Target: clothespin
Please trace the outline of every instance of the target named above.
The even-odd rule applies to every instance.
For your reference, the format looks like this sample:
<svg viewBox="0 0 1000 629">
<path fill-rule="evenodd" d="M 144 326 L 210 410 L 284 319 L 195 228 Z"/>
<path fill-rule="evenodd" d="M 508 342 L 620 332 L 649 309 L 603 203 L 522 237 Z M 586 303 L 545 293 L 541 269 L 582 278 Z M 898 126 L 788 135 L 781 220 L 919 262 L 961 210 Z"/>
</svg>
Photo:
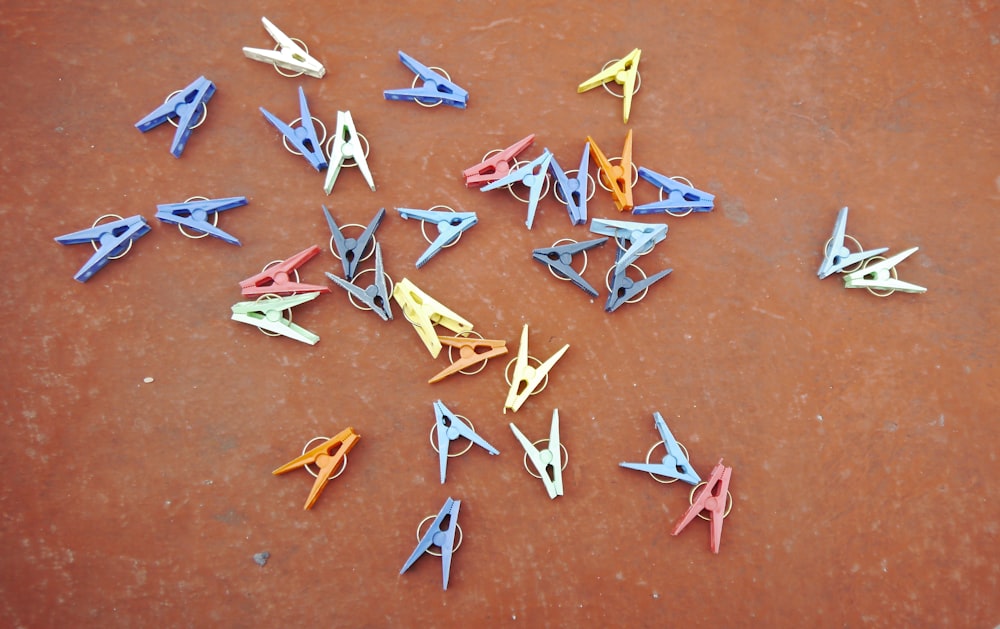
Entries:
<svg viewBox="0 0 1000 629">
<path fill-rule="evenodd" d="M 435 383 L 455 373 L 466 373 L 465 370 L 481 362 L 484 363 L 480 370 L 485 366 L 486 360 L 508 353 L 505 340 L 496 340 L 468 337 L 455 337 L 439 336 L 438 341 L 444 346 L 449 346 L 449 359 L 451 359 L 451 349 L 456 347 L 459 351 L 459 359 L 452 361 L 450 365 L 428 380 L 428 383 Z M 484 347 L 486 351 L 478 351 Z M 467 373 L 471 375 L 479 371 Z"/>
<path fill-rule="evenodd" d="M 55 241 L 64 245 L 92 243 L 96 251 L 73 277 L 81 283 L 88 280 L 109 262 L 125 255 L 130 249 L 133 242 L 150 231 L 150 227 L 141 215 L 124 218 L 114 215 L 106 215 L 98 218 L 90 228 L 55 237 Z M 97 224 L 105 217 L 113 217 L 119 219 L 109 223 Z"/>
<path fill-rule="evenodd" d="M 319 336 L 292 322 L 290 308 L 312 300 L 319 296 L 318 291 L 282 297 L 269 297 L 265 295 L 255 301 L 245 301 L 232 305 L 232 320 L 257 327 L 273 336 L 282 335 L 310 345 L 315 345 L 319 340 Z M 289 316 L 285 318 L 284 311 L 289 310 Z"/>
<path fill-rule="evenodd" d="M 300 110 L 299 125 L 294 127 L 295 121 L 288 125 L 262 107 L 259 108 L 264 117 L 276 128 L 282 133 L 284 140 L 291 143 L 295 148 L 317 171 L 321 171 L 329 166 L 323 148 L 326 133 L 325 126 L 323 139 L 318 137 L 314 123 L 314 119 L 311 115 L 303 88 L 298 86 Z"/>
<path fill-rule="evenodd" d="M 423 521 L 433 518 L 431 525 L 424 535 L 420 536 L 420 525 L 418 525 L 418 544 L 405 563 L 401 570 L 400 575 L 406 572 L 425 552 L 442 557 L 442 567 L 443 589 L 447 590 L 453 553 L 457 550 L 461 542 L 461 529 L 458 525 L 458 518 L 461 501 L 448 497 L 437 516 L 430 516 Z M 430 550 L 432 546 L 441 549 L 439 554 Z M 449 519 L 447 527 L 441 528 L 445 518 Z M 456 528 L 460 534 L 456 542 Z"/>
<path fill-rule="evenodd" d="M 176 158 L 180 157 L 193 129 L 202 124 L 207 113 L 207 103 L 216 91 L 216 86 L 202 75 L 185 88 L 168 96 L 165 102 L 135 124 L 136 128 L 144 133 L 173 118 L 177 118 L 176 128 L 170 151 Z M 196 116 L 202 116 L 202 121 L 195 122 Z"/>
<path fill-rule="evenodd" d="M 640 255 L 644 255 L 652 250 L 655 245 L 665 239 L 668 231 L 668 224 L 654 224 L 594 218 L 591 222 L 590 231 L 593 233 L 613 237 L 618 243 L 620 248 L 623 248 L 622 241 L 627 242 L 629 246 L 618 260 L 617 264 L 624 267 L 636 260 Z"/>
<path fill-rule="evenodd" d="M 325 286 L 300 283 L 297 279 L 293 282 L 290 277 L 303 264 L 317 255 L 320 251 L 318 245 L 314 245 L 278 263 L 266 267 L 263 271 L 240 282 L 239 286 L 243 295 L 249 297 L 257 297 L 265 295 L 290 295 L 300 293 L 327 293 L 331 290 Z"/>
<path fill-rule="evenodd" d="M 444 76 L 433 70 L 441 68 L 430 68 L 400 50 L 398 54 L 401 62 L 408 68 L 416 74 L 413 87 L 406 89 L 384 90 L 384 96 L 385 100 L 406 101 L 413 101 L 426 106 L 434 106 L 442 104 L 464 109 L 467 105 L 469 95 L 467 91 L 451 81 L 449 77 Z M 420 88 L 415 87 L 416 80 L 424 81 Z"/>
<path fill-rule="evenodd" d="M 661 200 L 633 207 L 632 213 L 638 215 L 660 213 L 666 213 L 676 217 L 682 217 L 693 212 L 710 212 L 714 207 L 714 195 L 704 192 L 684 183 L 677 178 L 672 178 L 643 167 L 638 167 L 638 176 L 644 179 L 658 188 Z M 663 192 L 667 192 L 667 198 L 663 198 Z"/>
<path fill-rule="evenodd" d="M 596 297 L 599 293 L 581 276 L 586 267 L 586 251 L 602 245 L 607 241 L 607 237 L 581 242 L 571 241 L 563 245 L 556 244 L 550 247 L 534 249 L 532 258 L 546 265 L 557 278 L 570 281 L 589 295 Z M 584 256 L 583 269 L 578 272 L 571 266 L 573 257 L 582 252 Z"/>
<path fill-rule="evenodd" d="M 442 249 L 455 244 L 464 232 L 476 224 L 478 220 L 477 215 L 473 212 L 462 212 L 413 209 L 405 208 L 395 208 L 403 220 L 414 218 L 426 223 L 433 223 L 437 228 L 439 235 L 432 241 L 428 240 L 431 244 L 421 255 L 415 263 L 418 269 Z"/>
<path fill-rule="evenodd" d="M 434 325 L 440 325 L 458 334 L 469 332 L 473 329 L 473 325 L 459 315 L 425 293 L 405 278 L 395 285 L 392 295 L 402 310 L 404 316 L 413 326 L 433 357 L 437 357 L 443 347 L 434 329 Z"/>
<path fill-rule="evenodd" d="M 231 244 L 242 246 L 238 239 L 217 227 L 218 213 L 247 205 L 247 198 L 242 196 L 216 199 L 207 199 L 203 197 L 193 197 L 181 203 L 167 204 L 158 204 L 155 217 L 164 222 L 177 225 L 182 234 L 191 238 L 200 238 L 207 235 L 213 236 Z M 201 232 L 201 236 L 191 236 L 184 231 L 184 227 Z M 207 219 L 212 216 L 212 223 Z"/>
<path fill-rule="evenodd" d="M 846 224 L 848 216 L 848 207 L 845 206 L 839 210 L 832 235 L 825 247 L 823 260 L 817 274 L 821 280 L 837 272 L 847 272 L 847 267 L 861 263 L 870 258 L 886 252 L 889 248 L 882 248 L 865 251 L 856 239 L 846 234 Z M 859 248 L 859 253 L 852 253 L 845 243 L 845 239 L 851 239 Z"/>
<path fill-rule="evenodd" d="M 582 93 L 613 80 L 616 84 L 624 86 L 623 99 L 623 122 L 628 123 L 632 98 L 634 93 L 638 91 L 639 82 L 638 67 L 641 53 L 641 49 L 636 48 L 623 58 L 609 63 L 598 73 L 578 86 L 578 93 Z M 609 90 L 613 94 L 618 96 Z"/>
<path fill-rule="evenodd" d="M 632 168 L 632 130 L 630 129 L 626 136 L 619 164 L 613 164 L 589 135 L 587 139 L 591 146 L 591 156 L 608 183 L 608 187 L 616 207 L 620 211 L 631 211 L 634 205 L 633 201 L 631 172 Z"/>
<path fill-rule="evenodd" d="M 276 70 L 282 68 L 297 74 L 289 75 L 279 72 L 285 76 L 293 77 L 304 74 L 317 78 L 322 78 L 326 71 L 322 63 L 310 55 L 304 44 L 287 36 L 264 16 L 262 22 L 265 28 L 277 44 L 276 49 L 272 50 L 247 47 L 243 47 L 243 52 L 246 57 L 254 60 L 273 64 Z"/>
<path fill-rule="evenodd" d="M 384 271 L 380 245 L 375 243 L 375 262 L 374 273 L 375 277 L 372 284 L 363 289 L 352 282 L 347 281 L 327 271 L 327 277 L 366 306 L 360 309 L 368 309 L 374 311 L 382 320 L 387 321 L 392 319 L 391 305 L 389 301 L 389 293 L 386 287 L 386 282 L 391 283 Z"/>
<path fill-rule="evenodd" d="M 328 150 L 330 163 L 324 185 L 324 189 L 327 195 L 331 193 L 342 167 L 357 165 L 371 190 L 375 192 L 375 185 L 366 160 L 367 154 L 360 141 L 364 136 L 357 132 L 350 111 L 337 111 L 336 132 L 328 144 Z M 345 160 L 353 160 L 355 164 L 345 164 Z"/>
<path fill-rule="evenodd" d="M 605 306 L 605 311 L 610 313 L 618 309 L 624 303 L 636 303 L 645 297 L 650 286 L 671 273 L 672 269 L 663 270 L 651 276 L 647 276 L 643 270 L 634 264 L 624 264 L 620 262 L 626 253 L 620 246 L 616 256 L 616 264 L 612 266 L 608 273 L 611 278 L 607 283 L 609 293 Z M 627 275 L 628 267 L 636 268 L 643 277 L 639 280 L 635 280 Z"/>
<path fill-rule="evenodd" d="M 914 247 L 884 259 L 876 258 L 870 258 L 864 267 L 856 271 L 843 275 L 845 288 L 865 288 L 877 296 L 884 297 L 889 295 L 896 291 L 911 293 L 925 293 L 927 288 L 899 280 L 896 276 L 895 266 L 918 250 L 918 247 Z"/>
<path fill-rule="evenodd" d="M 540 477 L 551 500 L 564 494 L 562 476 L 562 472 L 567 462 L 568 455 L 565 460 L 562 456 L 563 447 L 560 442 L 558 409 L 554 409 L 551 424 L 547 447 L 542 450 L 537 449 L 536 444 L 547 440 L 542 440 L 531 443 L 516 426 L 513 422 L 508 425 L 524 449 L 527 457 L 531 462 L 538 473 L 535 477 Z"/>
<path fill-rule="evenodd" d="M 433 405 L 435 416 L 435 428 L 437 432 L 437 444 L 436 449 L 439 455 L 439 462 L 441 485 L 446 482 L 447 461 L 450 456 L 459 456 L 469 449 L 454 455 L 449 454 L 450 442 L 462 437 L 470 441 L 470 449 L 473 444 L 480 446 L 492 455 L 498 455 L 499 451 L 479 435 L 472 426 L 445 406 L 441 401 L 437 400 Z"/>
<path fill-rule="evenodd" d="M 710 547 L 713 553 L 718 554 L 721 542 L 721 536 L 724 518 L 728 515 L 732 507 L 732 499 L 728 489 L 733 469 L 732 467 L 724 467 L 721 458 L 719 462 L 713 469 L 708 480 L 699 491 L 700 483 L 693 488 L 690 497 L 691 505 L 674 527 L 671 534 L 676 536 L 691 522 L 705 510 L 710 511 Z"/>
<path fill-rule="evenodd" d="M 669 483 L 681 480 L 692 485 L 699 483 L 701 479 L 690 463 L 686 452 L 683 447 L 673 436 L 659 412 L 654 412 L 654 425 L 661 437 L 661 441 L 655 444 L 647 454 L 645 463 L 637 463 L 621 462 L 620 466 L 629 469 L 647 472 L 658 482 Z M 666 454 L 659 463 L 650 463 L 649 458 L 655 448 L 662 443 L 666 447 Z M 668 477 L 672 480 L 664 481 L 659 481 L 657 475 Z"/>
<path fill-rule="evenodd" d="M 490 183 L 507 175 L 510 171 L 513 163 L 519 154 L 533 144 L 535 137 L 533 133 L 506 148 L 490 153 L 478 164 L 464 170 L 465 185 L 469 187 L 480 186 Z"/>
<path fill-rule="evenodd" d="M 556 198 L 565 204 L 572 224 L 577 225 L 585 224 L 587 220 L 587 202 L 590 197 L 588 191 L 590 152 L 590 142 L 585 143 L 579 168 L 577 169 L 575 178 L 570 179 L 560 166 L 554 156 L 549 163 L 550 171 L 556 179 L 554 191 Z M 558 189 L 562 191 L 563 199 L 559 199 Z"/>
<path fill-rule="evenodd" d="M 358 264 L 365 259 L 364 253 L 370 242 L 374 242 L 374 234 L 380 225 L 385 215 L 385 208 L 380 208 L 363 232 L 358 238 L 346 238 L 343 234 L 342 228 L 338 226 L 324 204 L 323 211 L 331 233 L 330 249 L 334 256 L 341 260 L 346 280 L 351 281 L 357 272 Z"/>
<path fill-rule="evenodd" d="M 536 368 L 529 363 L 528 348 L 528 325 L 524 323 L 517 355 L 513 362 L 514 366 L 513 377 L 508 380 L 510 387 L 504 406 L 504 415 L 509 408 L 516 413 L 530 395 L 540 391 L 544 386 L 539 387 L 547 377 L 548 373 L 570 346 L 566 344 Z"/>
<path fill-rule="evenodd" d="M 529 188 L 528 209 L 528 216 L 525 225 L 531 230 L 538 202 L 546 190 L 546 177 L 552 157 L 552 153 L 548 149 L 544 149 L 544 153 L 527 164 L 480 188 L 481 191 L 490 191 L 505 185 L 510 185 L 514 183 L 521 183 Z"/>
<path fill-rule="evenodd" d="M 272 475 L 279 475 L 295 469 L 304 467 L 316 477 L 304 507 L 305 511 L 312 507 L 329 481 L 341 474 L 346 467 L 347 461 L 347 455 L 357 444 L 361 437 L 352 427 L 348 427 L 335 436 L 326 440 L 320 445 L 308 451 L 303 450 L 303 454 L 274 470 Z M 313 473 L 307 465 L 316 465 L 319 469 L 319 473 Z M 342 468 L 334 473 L 338 466 Z M 321 437 L 312 441 L 326 438 Z"/>
</svg>

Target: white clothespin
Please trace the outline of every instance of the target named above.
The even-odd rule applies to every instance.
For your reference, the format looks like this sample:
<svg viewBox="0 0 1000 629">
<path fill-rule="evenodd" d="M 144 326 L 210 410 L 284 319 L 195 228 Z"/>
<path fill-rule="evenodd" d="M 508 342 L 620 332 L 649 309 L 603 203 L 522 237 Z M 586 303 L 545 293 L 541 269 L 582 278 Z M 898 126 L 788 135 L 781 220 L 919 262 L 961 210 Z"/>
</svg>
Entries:
<svg viewBox="0 0 1000 629">
<path fill-rule="evenodd" d="M 375 191 L 375 185 L 366 161 L 367 153 L 360 140 L 364 136 L 357 132 L 350 111 L 337 111 L 336 130 L 328 143 L 329 165 L 324 185 L 324 189 L 327 196 L 331 193 L 341 169 L 346 166 L 357 165 L 371 190 Z M 355 164 L 344 164 L 348 160 L 353 160 Z"/>
<path fill-rule="evenodd" d="M 567 461 L 563 459 L 559 433 L 559 420 L 558 409 L 554 409 L 551 423 L 550 434 L 547 447 L 539 451 L 521 432 L 512 422 L 508 425 L 524 449 L 528 458 L 534 466 L 545 487 L 551 500 L 563 495 L 562 471 Z M 544 439 L 534 443 L 540 443 Z"/>
<path fill-rule="evenodd" d="M 243 54 L 250 59 L 273 64 L 276 68 L 280 67 L 295 73 L 305 74 L 317 78 L 322 78 L 326 71 L 324 65 L 309 54 L 306 48 L 287 36 L 264 16 L 262 22 L 265 28 L 278 45 L 277 49 L 273 50 L 243 47 Z"/>
<path fill-rule="evenodd" d="M 843 275 L 845 288 L 866 288 L 873 294 L 883 297 L 891 294 L 896 291 L 912 293 L 926 293 L 926 288 L 897 279 L 895 269 L 897 264 L 917 251 L 919 247 L 914 247 L 884 259 L 870 258 L 869 261 L 878 260 L 854 272 Z"/>
</svg>

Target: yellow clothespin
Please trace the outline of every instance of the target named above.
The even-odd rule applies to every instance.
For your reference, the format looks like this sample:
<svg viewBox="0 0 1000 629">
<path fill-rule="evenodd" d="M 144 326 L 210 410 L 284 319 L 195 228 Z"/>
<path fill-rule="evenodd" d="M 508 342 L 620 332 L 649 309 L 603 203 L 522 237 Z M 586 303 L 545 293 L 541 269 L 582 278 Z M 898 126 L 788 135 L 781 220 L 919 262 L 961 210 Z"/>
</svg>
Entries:
<svg viewBox="0 0 1000 629">
<path fill-rule="evenodd" d="M 632 131 L 630 128 L 625 139 L 619 164 L 613 164 L 604 154 L 593 139 L 589 135 L 587 139 L 591 148 L 591 156 L 599 168 L 599 180 L 602 173 L 607 182 L 605 188 L 611 191 L 614 202 L 619 211 L 631 211 L 634 206 L 632 190 L 633 183 L 632 174 Z"/>
<path fill-rule="evenodd" d="M 458 334 L 472 331 L 474 325 L 425 293 L 404 277 L 394 286 L 392 295 L 400 307 L 404 316 L 413 326 L 433 357 L 437 357 L 442 349 L 442 345 L 434 329 L 434 325 L 440 325 Z"/>
<path fill-rule="evenodd" d="M 514 367 L 513 377 L 508 379 L 510 386 L 503 413 L 510 409 L 516 413 L 530 395 L 540 392 L 544 385 L 540 386 L 547 377 L 548 373 L 569 347 L 569 343 L 565 345 L 549 358 L 535 367 L 529 364 L 528 347 L 528 326 L 526 323 L 523 327 L 517 356 L 512 363 Z"/>
<path fill-rule="evenodd" d="M 641 81 L 638 74 L 638 66 L 642 50 L 635 48 L 624 58 L 610 62 L 598 73 L 578 86 L 578 93 L 582 93 L 613 80 L 616 83 L 624 87 L 623 100 L 623 122 L 628 123 L 632 98 L 633 94 L 638 91 L 638 87 Z"/>
</svg>

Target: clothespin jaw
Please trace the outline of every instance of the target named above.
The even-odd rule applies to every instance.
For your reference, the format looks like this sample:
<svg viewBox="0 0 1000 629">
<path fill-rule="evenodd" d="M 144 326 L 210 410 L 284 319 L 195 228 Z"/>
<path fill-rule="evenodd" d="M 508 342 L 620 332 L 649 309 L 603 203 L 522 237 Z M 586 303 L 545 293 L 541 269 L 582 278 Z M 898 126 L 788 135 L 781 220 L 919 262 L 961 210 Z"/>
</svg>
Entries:
<svg viewBox="0 0 1000 629">
<path fill-rule="evenodd" d="M 592 138 L 588 135 L 587 140 L 591 147 L 591 157 L 607 181 L 616 207 L 620 211 L 631 211 L 634 205 L 633 200 L 631 172 L 632 172 L 632 130 L 630 129 L 626 136 L 620 162 L 616 164 L 612 164 Z"/>
<path fill-rule="evenodd" d="M 64 245 L 94 243 L 95 251 L 74 276 L 74 279 L 82 283 L 87 281 L 109 262 L 122 256 L 129 250 L 133 242 L 150 231 L 150 228 L 141 214 L 107 223 L 95 224 L 90 228 L 56 237 L 55 241 Z"/>
<path fill-rule="evenodd" d="M 379 210 L 358 238 L 345 238 L 342 231 L 324 204 L 322 207 L 326 220 L 331 232 L 332 246 L 331 250 L 342 262 L 345 280 L 352 281 L 357 272 L 357 268 L 364 257 L 364 253 L 385 216 L 385 208 L 380 208 Z"/>
<path fill-rule="evenodd" d="M 545 188 L 546 177 L 553 154 L 546 148 L 543 154 L 522 167 L 510 172 L 506 175 L 480 188 L 481 191 L 490 191 L 506 185 L 521 183 L 529 188 L 528 215 L 526 222 L 528 229 L 532 227 L 537 205 Z"/>
<path fill-rule="evenodd" d="M 318 137 L 303 89 L 299 85 L 300 123 L 294 128 L 282 121 L 262 107 L 259 108 L 264 117 L 279 131 L 310 164 L 315 170 L 321 171 L 329 166 L 323 148 L 323 140 Z"/>
<path fill-rule="evenodd" d="M 556 184 L 562 192 L 572 225 L 584 225 L 587 221 L 588 184 L 590 155 L 590 142 L 585 143 L 580 165 L 575 178 L 570 179 L 553 156 L 549 164 L 550 170 L 556 180 Z"/>
<path fill-rule="evenodd" d="M 438 382 L 455 373 L 462 372 L 472 366 L 490 359 L 507 353 L 506 341 L 502 340 L 480 339 L 472 337 L 457 337 L 439 336 L 438 341 L 444 346 L 458 349 L 460 357 L 427 381 L 431 384 Z M 484 347 L 486 351 L 478 351 Z"/>
<path fill-rule="evenodd" d="M 361 136 L 356 129 L 350 111 L 337 111 L 336 131 L 329 145 L 329 165 L 324 185 L 324 190 L 327 195 L 331 193 L 341 170 L 345 165 L 345 160 L 353 160 L 361 172 L 371 190 L 375 192 L 375 185 L 371 173 L 367 164 L 365 151 L 360 141 Z"/>
<path fill-rule="evenodd" d="M 528 325 L 524 323 L 517 355 L 514 362 L 514 369 L 503 411 L 505 415 L 508 409 L 517 412 L 531 394 L 536 392 L 548 373 L 568 349 L 570 344 L 565 345 L 536 368 L 529 363 L 528 356 Z"/>
<path fill-rule="evenodd" d="M 697 486 L 692 490 L 691 505 L 675 525 L 670 534 L 676 536 L 703 511 L 709 511 L 710 529 L 710 547 L 713 553 L 718 554 L 720 547 L 723 522 L 731 507 L 730 496 L 728 490 L 733 468 L 723 466 L 721 458 L 719 463 L 714 467 L 705 485 L 699 489 Z"/>
<path fill-rule="evenodd" d="M 629 469 L 667 477 L 695 485 L 701 481 L 700 477 L 694 469 L 680 445 L 673 436 L 659 412 L 654 412 L 654 425 L 659 434 L 667 452 L 659 463 L 649 463 L 648 454 L 646 463 L 637 463 L 621 462 L 620 466 Z M 663 482 L 674 482 L 672 481 L 659 481 Z"/>
<path fill-rule="evenodd" d="M 312 300 L 319 296 L 318 291 L 290 296 L 269 298 L 240 302 L 232 306 L 232 320 L 258 327 L 263 331 L 270 332 L 274 335 L 282 335 L 310 345 L 315 345 L 319 340 L 319 336 L 296 324 L 284 316 L 284 311 L 289 310 L 293 307 Z"/>
<path fill-rule="evenodd" d="M 406 572 L 422 555 L 433 547 L 441 548 L 443 589 L 447 589 L 453 552 L 458 548 L 455 539 L 461 501 L 448 497 L 442 508 L 432 522 L 428 530 L 422 537 L 400 571 L 400 575 Z M 441 528 L 445 518 L 449 518 L 448 528 Z"/>
<path fill-rule="evenodd" d="M 313 506 L 333 474 L 345 459 L 347 455 L 357 444 L 361 437 L 356 433 L 352 427 L 348 427 L 330 439 L 274 470 L 272 475 L 278 475 L 313 464 L 317 466 L 319 470 L 304 507 L 306 511 Z"/>
<path fill-rule="evenodd" d="M 202 200 L 198 197 L 181 203 L 167 204 L 158 204 L 155 217 L 163 222 L 189 228 L 220 239 L 230 244 L 241 246 L 241 242 L 235 237 L 220 229 L 207 220 L 209 216 L 214 216 L 223 211 L 248 205 L 246 197 L 234 197 Z"/>
<path fill-rule="evenodd" d="M 434 325 L 440 325 L 458 334 L 469 332 L 473 329 L 473 324 L 428 295 L 404 277 L 394 287 L 392 296 L 400 307 L 405 318 L 410 322 L 433 357 L 437 357 L 443 347 L 434 329 Z"/>
<path fill-rule="evenodd" d="M 550 433 L 547 447 L 542 450 L 538 450 L 535 445 L 528 440 L 515 424 L 511 423 L 509 425 L 513 433 L 526 452 L 527 456 L 540 476 L 549 498 L 553 499 L 564 494 L 562 475 L 563 466 L 562 451 L 559 432 L 559 420 L 558 409 L 554 409 L 550 429 Z"/>
<path fill-rule="evenodd" d="M 625 252 L 618 257 L 616 264 L 623 268 L 632 263 L 641 255 L 648 253 L 655 245 L 666 238 L 669 226 L 665 224 L 654 224 L 594 218 L 591 222 L 590 231 L 593 233 L 613 237 L 620 245 L 622 240 L 628 242 L 629 246 Z"/>
<path fill-rule="evenodd" d="M 482 162 L 463 171 L 466 187 L 476 187 L 488 184 L 507 175 L 511 169 L 511 164 L 519 154 L 532 145 L 535 138 L 535 134 L 531 134 L 509 146 L 485 158 Z"/>
<path fill-rule="evenodd" d="M 320 253 L 318 245 L 314 245 L 240 282 L 239 286 L 243 295 L 249 297 L 259 297 L 265 295 L 290 295 L 298 293 L 327 293 L 331 290 L 326 286 L 307 284 L 291 281 L 291 274 L 306 262 Z"/>
<path fill-rule="evenodd" d="M 309 54 L 307 50 L 286 35 L 265 17 L 262 17 L 263 26 L 278 45 L 278 50 L 263 49 L 248 47 L 243 47 L 243 52 L 246 57 L 254 60 L 275 65 L 291 72 L 305 74 L 312 77 L 321 78 L 325 75 L 326 70 L 323 64 Z"/>
<path fill-rule="evenodd" d="M 397 89 L 384 91 L 385 100 L 406 101 L 412 101 L 429 106 L 444 104 L 462 109 L 466 108 L 469 95 L 467 91 L 456 84 L 446 77 L 436 72 L 400 50 L 398 54 L 402 63 L 417 75 L 417 78 L 424 82 L 420 88 Z"/>
<path fill-rule="evenodd" d="M 532 258 L 548 266 L 552 273 L 563 279 L 568 280 L 588 294 L 594 297 L 598 296 L 598 291 L 582 277 L 581 272 L 576 271 L 571 265 L 575 255 L 604 244 L 609 239 L 606 237 L 582 242 L 572 242 L 562 245 L 555 245 L 551 247 L 535 249 L 532 254 Z"/>
<path fill-rule="evenodd" d="M 441 485 L 445 483 L 449 453 L 449 443 L 461 437 L 467 439 L 473 444 L 477 445 L 493 455 L 498 455 L 499 451 L 484 439 L 470 426 L 438 400 L 434 402 L 435 420 L 436 424 Z"/>
<path fill-rule="evenodd" d="M 865 251 L 856 240 L 846 234 L 846 224 L 848 216 L 848 207 L 845 206 L 839 210 L 831 237 L 824 250 L 824 258 L 817 273 L 819 279 L 824 279 L 834 273 L 846 271 L 847 267 L 863 262 L 868 259 L 886 252 L 889 248 L 882 248 Z M 861 251 L 853 254 L 844 241 L 849 238 L 856 243 Z"/>
<path fill-rule="evenodd" d="M 202 123 L 195 121 L 196 116 L 207 115 L 207 103 L 212 97 L 216 90 L 216 86 L 202 75 L 185 88 L 173 94 L 161 105 L 135 124 L 136 128 L 144 133 L 156 127 L 172 118 L 177 118 L 177 127 L 171 145 L 170 153 L 179 159 L 193 130 Z"/>
<path fill-rule="evenodd" d="M 854 271 L 843 276 L 845 288 L 865 288 L 878 296 L 886 296 L 896 291 L 919 294 L 927 292 L 927 288 L 899 280 L 895 276 L 895 266 L 918 250 L 920 247 L 914 247 Z M 887 291 L 882 293 L 877 291 Z"/>
<path fill-rule="evenodd" d="M 667 269 L 650 276 L 646 275 L 640 268 L 632 264 L 624 264 L 620 261 L 624 258 L 626 252 L 619 248 L 617 254 L 618 260 L 610 271 L 612 278 L 608 285 L 609 293 L 605 306 L 605 312 L 613 312 L 626 303 L 635 303 L 644 298 L 650 286 L 671 273 L 673 269 Z M 627 271 L 630 266 L 634 266 L 642 275 L 642 279 L 636 280 L 628 276 Z"/>
<path fill-rule="evenodd" d="M 329 272 L 325 273 L 329 279 L 355 297 L 369 309 L 375 312 L 384 322 L 392 319 L 391 304 L 389 300 L 389 293 L 386 287 L 387 276 L 384 271 L 380 245 L 376 241 L 375 246 L 375 262 L 373 283 L 364 289 Z"/>
<path fill-rule="evenodd" d="M 578 93 L 582 93 L 599 86 L 612 80 L 624 88 L 623 101 L 623 122 L 627 124 L 630 114 L 632 97 L 636 89 L 639 62 L 642 50 L 636 48 L 623 58 L 608 65 L 600 72 L 585 81 L 578 86 Z"/>
<path fill-rule="evenodd" d="M 638 167 L 638 176 L 657 187 L 662 194 L 668 194 L 662 200 L 636 206 L 631 210 L 634 215 L 665 213 L 677 216 L 682 216 L 692 212 L 710 212 L 714 207 L 714 195 L 704 192 L 677 180 L 643 167 Z"/>
<path fill-rule="evenodd" d="M 417 260 L 416 267 L 420 268 L 442 249 L 455 243 L 465 231 L 477 224 L 478 220 L 477 215 L 472 212 L 456 212 L 429 210 L 421 210 L 406 208 L 396 208 L 398 213 L 404 220 L 412 218 L 425 222 L 434 223 L 439 233 Z"/>
</svg>

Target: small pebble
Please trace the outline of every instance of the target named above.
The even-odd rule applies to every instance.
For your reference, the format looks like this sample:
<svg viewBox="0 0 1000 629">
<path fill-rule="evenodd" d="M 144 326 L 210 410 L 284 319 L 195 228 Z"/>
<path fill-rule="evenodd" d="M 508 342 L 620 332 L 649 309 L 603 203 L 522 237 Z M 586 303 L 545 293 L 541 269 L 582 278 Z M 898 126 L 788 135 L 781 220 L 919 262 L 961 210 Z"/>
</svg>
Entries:
<svg viewBox="0 0 1000 629">
<path fill-rule="evenodd" d="M 270 552 L 261 552 L 253 555 L 253 561 L 259 566 L 264 567 L 266 564 L 270 556 Z"/>
<path fill-rule="evenodd" d="M 154 378 L 152 377 L 145 377 L 143 380 L 144 383 L 150 383 L 154 382 Z"/>
</svg>

